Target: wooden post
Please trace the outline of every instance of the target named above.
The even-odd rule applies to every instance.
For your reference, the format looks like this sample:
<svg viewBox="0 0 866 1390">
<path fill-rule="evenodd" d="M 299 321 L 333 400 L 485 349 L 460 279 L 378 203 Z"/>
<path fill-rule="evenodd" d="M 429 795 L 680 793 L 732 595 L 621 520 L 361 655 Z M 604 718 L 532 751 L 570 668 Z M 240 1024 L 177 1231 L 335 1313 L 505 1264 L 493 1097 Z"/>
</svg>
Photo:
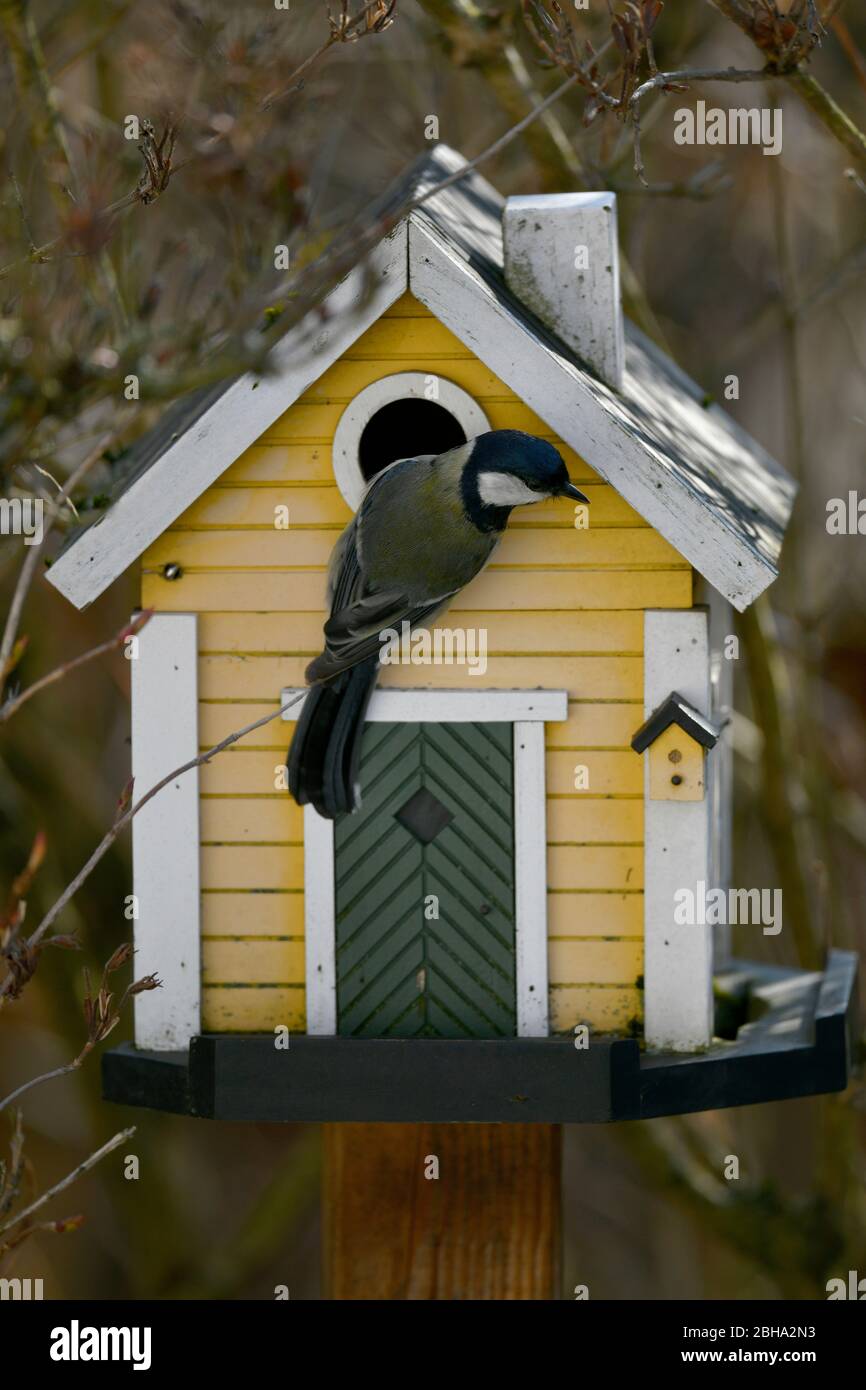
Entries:
<svg viewBox="0 0 866 1390">
<path fill-rule="evenodd" d="M 324 1240 L 326 1297 L 337 1300 L 541 1300 L 559 1297 L 561 1131 L 557 1124 L 435 1124 L 344 1123 L 325 1125 Z M 438 1177 L 425 1175 L 434 1171 L 438 1159 Z"/>
</svg>

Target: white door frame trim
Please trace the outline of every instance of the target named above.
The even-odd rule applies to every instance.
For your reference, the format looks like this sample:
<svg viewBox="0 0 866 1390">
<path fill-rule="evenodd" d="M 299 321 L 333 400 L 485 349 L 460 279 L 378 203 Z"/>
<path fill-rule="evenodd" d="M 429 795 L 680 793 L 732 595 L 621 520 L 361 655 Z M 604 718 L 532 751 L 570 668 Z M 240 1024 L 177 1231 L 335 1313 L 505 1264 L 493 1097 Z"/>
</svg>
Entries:
<svg viewBox="0 0 866 1390">
<path fill-rule="evenodd" d="M 548 1036 L 548 964 L 544 721 L 565 721 L 568 709 L 568 692 L 543 690 L 412 690 L 376 689 L 367 710 L 368 722 L 505 722 L 513 724 L 514 749 L 515 920 L 517 1036 L 524 1037 Z M 335 944 L 334 826 L 308 805 L 304 809 L 305 946 L 307 1034 L 335 1035 L 337 1025 Z M 282 714 L 285 721 L 296 720 L 302 708 L 300 703 Z M 280 699 L 284 705 L 301 690 L 283 689 Z"/>
</svg>

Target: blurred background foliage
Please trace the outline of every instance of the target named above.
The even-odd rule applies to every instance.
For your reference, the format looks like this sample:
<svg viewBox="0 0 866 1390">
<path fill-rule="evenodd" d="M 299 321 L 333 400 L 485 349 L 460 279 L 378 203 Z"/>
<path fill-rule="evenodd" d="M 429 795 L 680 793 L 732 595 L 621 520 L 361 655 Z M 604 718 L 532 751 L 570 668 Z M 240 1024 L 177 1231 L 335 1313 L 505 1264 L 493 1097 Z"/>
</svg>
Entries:
<svg viewBox="0 0 866 1390">
<path fill-rule="evenodd" d="M 523 117 L 564 75 L 544 65 L 515 0 L 398 0 L 390 26 L 320 52 L 330 30 L 321 0 L 207 0 L 0 1 L 0 466 L 4 496 L 53 490 L 104 439 L 108 451 L 74 495 L 79 508 L 104 505 L 115 459 L 166 399 L 258 357 L 261 325 L 304 291 L 302 279 L 283 301 L 272 248 L 287 242 L 297 266 L 334 243 L 425 144 L 425 122 L 436 115 L 441 138 L 472 158 Z M 737 952 L 785 964 L 814 963 L 828 944 L 866 951 L 866 568 L 863 537 L 827 534 L 826 503 L 864 485 L 866 166 L 797 78 L 771 76 L 756 86 L 701 85 L 682 95 L 653 93 L 643 103 L 644 188 L 634 173 L 631 133 L 614 114 L 587 121 L 587 92 L 576 85 L 481 169 L 505 193 L 609 186 L 619 192 L 626 309 L 718 400 L 729 373 L 739 376 L 740 396 L 726 406 L 801 481 L 781 579 L 742 624 L 738 685 L 735 883 L 781 885 L 802 927 L 770 939 L 740 927 Z M 572 1128 L 565 1133 L 565 1290 L 586 1282 L 593 1298 L 823 1297 L 827 1278 L 866 1267 L 866 1114 L 856 1086 L 845 1095 L 628 1126 Z M 127 1123 L 137 1134 L 50 1206 L 51 1216 L 86 1215 L 75 1235 L 35 1234 L 3 1272 L 44 1278 L 47 1297 L 268 1297 L 283 1283 L 295 1298 L 319 1295 L 319 1147 L 315 1128 L 232 1126 L 106 1107 L 100 1100 L 97 1058 L 24 1097 L 28 1189 L 45 1190 Z M 41 828 L 48 848 L 30 895 L 27 924 L 37 923 L 110 825 L 129 772 L 128 670 L 117 650 L 34 697 L 0 731 L 0 898 L 6 895 Z M 96 972 L 130 932 L 122 910 L 130 885 L 129 841 L 121 837 L 64 913 L 58 929 L 79 934 L 83 955 L 47 951 L 23 997 L 0 1012 L 0 1094 L 76 1055 L 84 1039 L 82 960 Z M 762 66 L 741 22 L 745 14 L 827 24 L 807 69 L 861 130 L 866 123 L 866 13 L 856 4 L 683 0 L 666 5 L 652 35 L 660 70 Z M 22 688 L 120 630 L 138 599 L 134 572 L 79 614 L 36 577 L 20 626 L 29 641 L 10 682 Z M 674 145 L 673 110 L 701 97 L 711 104 L 783 107 L 784 152 Z M 569 16 L 600 51 L 612 32 L 607 0 Z M 5 616 L 22 559 L 20 541 L 0 540 L 0 610 Z M 130 112 L 153 123 L 150 174 L 123 124 Z M 142 379 L 141 402 L 125 401 L 122 380 L 133 370 Z M 140 1180 L 123 1179 L 124 1154 L 140 1156 Z M 740 1181 L 723 1180 L 725 1155 L 740 1156 Z M 174 140 L 170 176 L 160 188 L 160 164 Z M 129 1034 L 127 1016 L 108 1045 Z"/>
</svg>

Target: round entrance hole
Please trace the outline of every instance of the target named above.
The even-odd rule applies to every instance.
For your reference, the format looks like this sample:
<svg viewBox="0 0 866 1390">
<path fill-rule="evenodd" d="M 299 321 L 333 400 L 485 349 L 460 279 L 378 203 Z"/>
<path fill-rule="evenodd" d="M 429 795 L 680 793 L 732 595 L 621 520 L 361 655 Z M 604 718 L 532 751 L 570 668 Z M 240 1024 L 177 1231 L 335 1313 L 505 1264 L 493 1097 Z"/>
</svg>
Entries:
<svg viewBox="0 0 866 1390">
<path fill-rule="evenodd" d="M 395 460 L 425 454 L 439 454 L 466 442 L 467 436 L 456 418 L 438 402 L 416 397 L 408 397 L 391 401 L 376 411 L 363 430 L 358 447 L 358 462 L 364 479 L 368 481 Z"/>
</svg>

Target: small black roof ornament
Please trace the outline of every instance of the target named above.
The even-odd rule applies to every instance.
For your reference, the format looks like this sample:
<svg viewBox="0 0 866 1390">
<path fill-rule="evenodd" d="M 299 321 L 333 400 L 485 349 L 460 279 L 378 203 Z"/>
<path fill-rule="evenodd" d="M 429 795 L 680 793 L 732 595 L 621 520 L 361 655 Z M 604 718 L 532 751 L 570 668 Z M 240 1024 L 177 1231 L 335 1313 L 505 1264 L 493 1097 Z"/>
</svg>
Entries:
<svg viewBox="0 0 866 1390">
<path fill-rule="evenodd" d="M 672 692 L 636 732 L 631 741 L 631 746 L 635 752 L 642 753 L 672 724 L 676 723 L 686 733 L 706 748 L 713 748 L 722 730 L 676 692 Z"/>
</svg>

